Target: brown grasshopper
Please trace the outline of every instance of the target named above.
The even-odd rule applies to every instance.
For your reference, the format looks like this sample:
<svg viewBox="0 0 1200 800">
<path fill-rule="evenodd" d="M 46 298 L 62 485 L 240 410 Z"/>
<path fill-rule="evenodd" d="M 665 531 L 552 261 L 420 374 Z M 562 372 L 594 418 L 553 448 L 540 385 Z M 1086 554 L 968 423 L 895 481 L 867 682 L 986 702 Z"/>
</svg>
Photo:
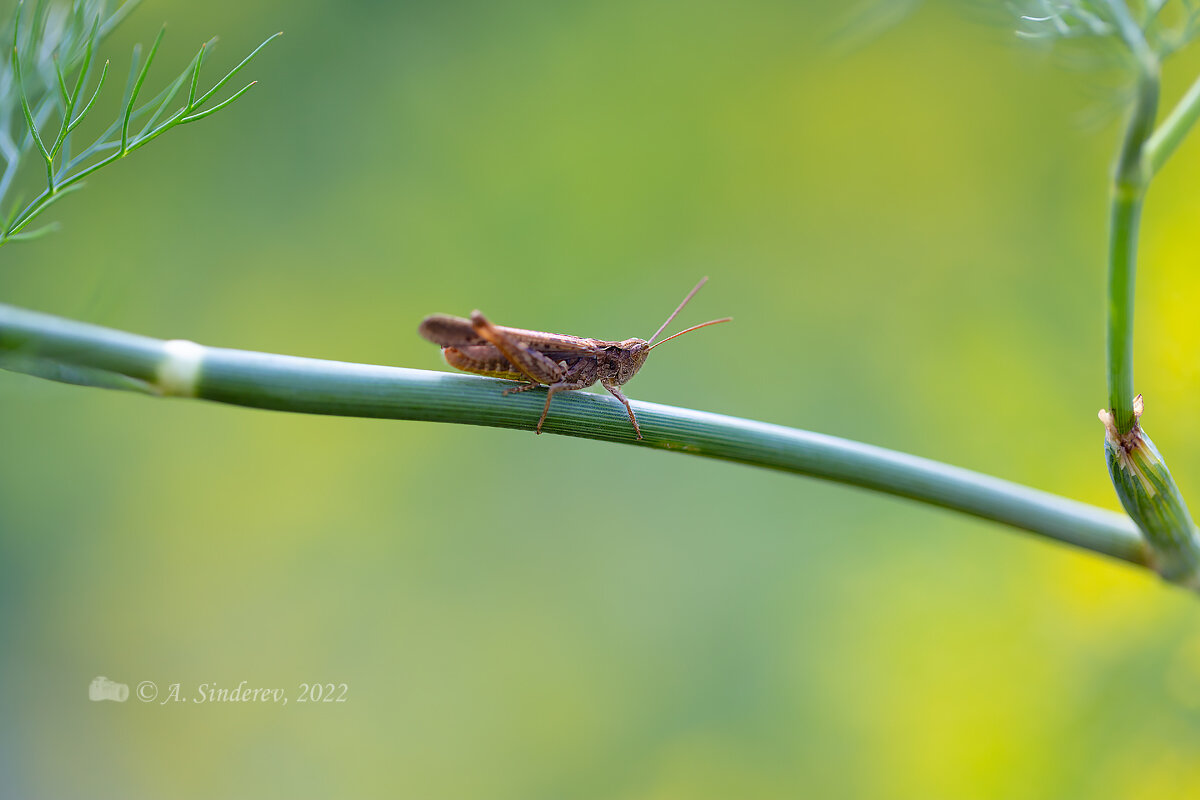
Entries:
<svg viewBox="0 0 1200 800">
<path fill-rule="evenodd" d="M 546 402 L 535 431 L 540 434 L 553 397 L 557 392 L 583 389 L 597 382 L 624 404 L 638 439 L 644 438 L 629 401 L 619 389 L 641 369 L 651 349 L 685 333 L 733 319 L 722 318 L 691 327 L 658 342 L 652 343 L 706 282 L 705 277 L 691 291 L 649 340 L 633 338 L 617 342 L 505 327 L 494 325 L 477 310 L 467 319 L 439 314 L 427 316 L 418 327 L 420 335 L 443 348 L 442 352 L 448 365 L 464 371 L 499 378 L 529 381 L 524 385 L 504 390 L 503 395 L 526 391 L 544 385 L 548 387 Z"/>
</svg>

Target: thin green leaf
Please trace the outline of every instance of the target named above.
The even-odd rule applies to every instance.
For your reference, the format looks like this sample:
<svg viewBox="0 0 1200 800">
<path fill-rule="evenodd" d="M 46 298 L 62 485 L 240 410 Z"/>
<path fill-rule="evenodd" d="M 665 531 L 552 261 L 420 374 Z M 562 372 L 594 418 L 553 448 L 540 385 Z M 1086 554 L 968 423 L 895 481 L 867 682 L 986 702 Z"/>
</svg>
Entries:
<svg viewBox="0 0 1200 800">
<path fill-rule="evenodd" d="M 101 18 L 97 15 L 87 40 L 84 57 L 79 68 L 79 72 L 75 87 L 71 95 L 71 102 L 73 106 L 77 102 L 80 96 L 93 62 L 94 46 Z"/>
<path fill-rule="evenodd" d="M 197 57 L 195 61 L 190 84 L 187 108 L 191 109 L 196 107 L 196 97 L 198 89 L 198 81 L 202 65 L 209 46 L 216 42 L 216 36 L 214 38 L 202 45 Z"/>
<path fill-rule="evenodd" d="M 74 169 L 93 156 L 106 151 L 118 149 L 120 144 L 119 140 L 107 141 L 101 141 L 99 140 L 113 134 L 115 127 L 114 125 L 112 128 L 86 148 L 78 155 L 72 158 L 70 162 L 63 165 L 60 170 L 60 177 Z"/>
<path fill-rule="evenodd" d="M 61 228 L 61 223 L 55 221 L 29 232 L 5 235 L 4 241 L 14 242 L 19 241 L 30 241 L 42 237 L 58 230 Z"/>
<path fill-rule="evenodd" d="M 109 137 L 116 135 L 123 123 L 123 117 L 119 117 L 107 129 L 94 139 L 92 144 L 65 165 L 64 171 L 68 171 L 78 166 L 92 156 L 100 152 L 120 147 L 120 138 L 108 141 Z M 148 103 L 134 110 L 131 119 L 135 121 L 148 112 L 149 108 L 154 107 L 166 94 L 170 87 L 167 88 Z M 88 172 L 94 171 L 93 166 L 88 168 Z"/>
<path fill-rule="evenodd" d="M 31 31 L 31 36 L 37 36 L 39 32 L 44 34 L 45 30 L 46 13 L 49 5 L 48 0 L 38 0 L 34 7 L 34 13 L 32 18 Z"/>
<path fill-rule="evenodd" d="M 283 35 L 283 32 L 277 32 L 266 39 L 247 56 L 195 102 L 192 107 L 202 106 L 208 100 L 227 83 L 257 55 L 269 42 Z"/>
<path fill-rule="evenodd" d="M 112 141 L 106 141 L 111 137 L 115 136 L 121 128 L 124 121 L 123 115 L 115 121 L 104 131 L 94 139 L 93 143 L 66 165 L 66 169 L 73 169 L 92 155 L 110 149 L 121 146 L 119 138 Z M 169 87 L 160 92 L 156 97 L 144 105 L 134 110 L 131 116 L 131 121 L 138 120 L 161 100 L 169 92 Z M 127 86 L 126 98 L 123 103 L 127 103 L 128 88 Z"/>
<path fill-rule="evenodd" d="M 142 48 L 141 42 L 133 44 L 130 68 L 121 103 L 122 107 L 127 107 L 133 94 L 133 90 L 140 70 L 140 59 Z M 118 128 L 124 124 L 124 114 L 118 120 Z"/>
<path fill-rule="evenodd" d="M 186 108 L 179 108 L 156 128 L 147 133 L 143 129 L 143 134 L 131 142 L 129 146 L 129 151 L 132 152 L 138 149 L 152 141 L 167 131 L 181 123 L 180 120 L 186 113 Z"/>
<path fill-rule="evenodd" d="M 212 108 L 184 117 L 180 120 L 180 124 L 185 124 L 200 120 L 217 112 L 231 104 L 238 99 L 257 83 L 257 81 L 252 81 L 229 98 Z"/>
<path fill-rule="evenodd" d="M 12 54 L 12 62 L 21 106 L 31 137 L 45 160 L 50 162 L 50 156 L 40 136 L 36 122 L 28 101 L 28 96 L 25 89 L 19 61 L 18 49 L 14 46 Z"/>
<path fill-rule="evenodd" d="M 117 119 L 75 156 L 70 145 L 72 132 L 93 114 L 106 82 L 111 62 L 104 61 L 95 88 L 85 100 L 83 94 L 92 76 L 99 40 L 133 9 L 138 0 L 129 0 L 107 18 L 93 12 L 104 0 L 76 0 L 66 20 L 45 14 L 46 3 L 40 0 L 32 24 L 14 14 L 13 37 L 16 43 L 25 35 L 24 48 L 38 51 L 38 59 L 25 64 L 30 78 L 22 74 L 22 49 L 14 46 L 11 108 L 19 99 L 30 138 L 5 144 L 5 122 L 0 118 L 0 145 L 7 165 L 0 176 L 0 198 L 8 193 L 23 154 L 36 146 L 46 164 L 47 188 L 26 206 L 15 205 L 0 231 L 0 244 L 27 239 L 48 232 L 53 227 L 26 232 L 36 218 L 66 194 L 81 187 L 83 179 L 176 126 L 204 118 L 234 102 L 249 89 L 248 85 L 211 109 L 200 109 L 275 36 L 268 37 L 208 92 L 200 95 L 199 76 L 213 40 L 204 44 L 185 69 L 148 103 L 139 102 L 166 30 L 161 30 L 147 51 L 136 45 Z M 43 138 L 42 129 L 60 104 L 66 109 L 53 141 Z M 172 111 L 171 107 L 187 83 L 188 103 Z M 51 45 L 55 51 L 53 63 L 46 53 Z M 135 135 L 134 122 L 141 126 Z M 38 80 L 33 82 L 35 66 Z"/>
<path fill-rule="evenodd" d="M 66 186 L 71 185 L 104 167 L 123 156 L 118 147 L 119 142 L 111 142 L 98 147 L 97 149 L 111 149 L 116 150 L 105 158 L 100 160 L 65 179 L 61 182 L 60 186 Z"/>
<path fill-rule="evenodd" d="M 65 183 L 52 193 L 48 191 L 44 192 L 25 209 L 12 226 L 7 235 L 10 239 L 16 234 L 22 231 L 32 220 L 36 216 L 66 196 L 82 188 L 84 184 L 80 182 L 69 185 Z"/>
<path fill-rule="evenodd" d="M 68 133 L 79 125 L 91 109 L 104 83 L 108 70 L 109 62 L 105 61 L 97 86 L 88 102 L 71 123 L 68 127 Z"/>
<path fill-rule="evenodd" d="M 121 153 L 128 153 L 128 131 L 130 119 L 136 101 L 165 33 L 165 25 L 160 31 L 147 55 L 145 63 L 132 89 L 126 107 L 122 129 L 122 140 Z"/>
<path fill-rule="evenodd" d="M 69 105 L 71 97 L 66 85 L 66 80 L 61 68 L 60 60 L 55 55 L 53 62 L 62 101 L 65 108 Z"/>
<path fill-rule="evenodd" d="M 3 235 L 7 236 L 21 208 L 22 198 L 19 194 L 11 203 L 9 212 L 5 217 L 3 229 Z"/>
<path fill-rule="evenodd" d="M 24 84 L 18 47 L 21 13 L 23 2 L 19 2 L 14 17 L 14 31 L 13 35 L 14 43 L 12 51 L 12 62 L 14 76 L 22 110 L 31 136 L 36 145 L 46 161 L 49 162 L 49 155 L 40 137 Z"/>
<path fill-rule="evenodd" d="M 101 25 L 99 33 L 101 40 L 105 37 L 116 27 L 140 4 L 141 0 L 128 0 L 121 6 Z"/>
<path fill-rule="evenodd" d="M 203 45 L 199 52 L 185 70 L 160 94 L 162 98 L 161 103 L 157 98 L 146 106 L 149 107 L 156 107 L 156 109 L 136 138 L 140 139 L 153 129 L 167 107 L 172 101 L 187 78 L 189 73 L 193 71 L 193 64 L 198 65 L 204 51 Z M 186 108 L 180 110 L 186 111 Z"/>
</svg>

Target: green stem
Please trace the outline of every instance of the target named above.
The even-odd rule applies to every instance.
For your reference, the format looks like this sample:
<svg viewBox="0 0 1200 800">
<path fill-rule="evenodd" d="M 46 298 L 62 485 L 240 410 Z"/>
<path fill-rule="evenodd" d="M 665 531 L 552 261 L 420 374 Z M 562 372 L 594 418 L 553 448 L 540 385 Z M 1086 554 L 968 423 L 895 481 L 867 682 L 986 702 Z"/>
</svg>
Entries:
<svg viewBox="0 0 1200 800">
<path fill-rule="evenodd" d="M 1106 427 L 1105 450 L 1110 476 L 1122 504 L 1146 540 L 1153 554 L 1152 566 L 1167 579 L 1200 589 L 1200 537 L 1176 484 L 1156 447 L 1139 424 L 1141 403 L 1135 399 L 1133 364 L 1134 308 L 1138 238 L 1144 196 L 1152 176 L 1187 131 L 1197 100 L 1185 98 L 1172 114 L 1176 118 L 1160 131 L 1156 150 L 1151 147 L 1159 97 L 1160 67 L 1142 32 L 1121 0 L 1108 0 L 1137 66 L 1136 97 L 1116 165 L 1110 219 L 1107 347 L 1109 410 L 1099 414 Z"/>
<path fill-rule="evenodd" d="M 1199 76 L 1146 143 L 1145 156 L 1150 174 L 1156 174 L 1175 151 L 1200 117 L 1200 78 Z"/>
<path fill-rule="evenodd" d="M 508 382 L 468 375 L 310 359 L 163 341 L 0 305 L 0 366 L 67 382 L 137 390 L 153 394 L 187 396 L 249 407 L 304 413 L 444 422 L 533 430 L 544 402 L 542 393 L 500 394 Z M 545 426 L 546 432 L 655 448 L 749 464 L 858 486 L 916 500 L 1009 525 L 1145 567 L 1150 556 L 1136 528 L 1125 516 L 1007 481 L 919 457 L 834 437 L 750 420 L 643 402 L 633 403 L 647 439 L 637 443 L 622 405 L 608 396 L 571 391 L 557 396 Z"/>
<path fill-rule="evenodd" d="M 1116 166 L 1110 220 L 1107 352 L 1109 401 L 1119 433 L 1129 433 L 1135 425 L 1133 402 L 1135 396 L 1133 366 L 1134 300 L 1138 235 L 1142 206 L 1149 176 L 1143 156 L 1145 144 L 1152 131 L 1158 105 L 1159 79 L 1157 62 L 1150 57 L 1139 60 L 1141 67 L 1137 88 L 1137 96 Z"/>
<path fill-rule="evenodd" d="M 1109 403 L 1121 434 L 1132 430 L 1135 420 L 1133 409 L 1134 389 L 1133 364 L 1133 311 L 1137 238 L 1142 202 L 1141 194 L 1122 196 L 1119 187 L 1111 208 L 1109 289 L 1107 342 Z"/>
</svg>

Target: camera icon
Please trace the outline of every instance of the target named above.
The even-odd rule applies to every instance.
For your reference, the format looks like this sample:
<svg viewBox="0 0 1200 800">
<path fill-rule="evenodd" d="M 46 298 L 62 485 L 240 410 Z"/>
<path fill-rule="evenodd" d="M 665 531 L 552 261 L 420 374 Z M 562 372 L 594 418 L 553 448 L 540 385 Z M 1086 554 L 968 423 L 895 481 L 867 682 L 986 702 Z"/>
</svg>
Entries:
<svg viewBox="0 0 1200 800">
<path fill-rule="evenodd" d="M 125 702 L 129 695 L 129 688 L 127 684 L 114 682 L 103 676 L 98 676 L 91 681 L 88 691 L 90 701 L 104 701 Z"/>
</svg>

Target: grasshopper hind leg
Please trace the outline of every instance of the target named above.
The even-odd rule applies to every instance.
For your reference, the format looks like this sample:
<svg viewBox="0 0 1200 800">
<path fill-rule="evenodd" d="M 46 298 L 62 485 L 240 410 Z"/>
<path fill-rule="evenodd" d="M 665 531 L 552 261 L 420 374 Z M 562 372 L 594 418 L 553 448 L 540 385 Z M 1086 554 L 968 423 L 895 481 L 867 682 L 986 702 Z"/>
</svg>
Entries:
<svg viewBox="0 0 1200 800">
<path fill-rule="evenodd" d="M 542 431 L 542 427 L 548 413 L 553 396 L 560 391 L 569 391 L 583 389 L 590 385 L 592 382 L 570 381 L 561 381 L 549 385 L 547 391 L 547 395 L 544 407 L 536 427 L 535 432 L 540 435 Z"/>
</svg>

